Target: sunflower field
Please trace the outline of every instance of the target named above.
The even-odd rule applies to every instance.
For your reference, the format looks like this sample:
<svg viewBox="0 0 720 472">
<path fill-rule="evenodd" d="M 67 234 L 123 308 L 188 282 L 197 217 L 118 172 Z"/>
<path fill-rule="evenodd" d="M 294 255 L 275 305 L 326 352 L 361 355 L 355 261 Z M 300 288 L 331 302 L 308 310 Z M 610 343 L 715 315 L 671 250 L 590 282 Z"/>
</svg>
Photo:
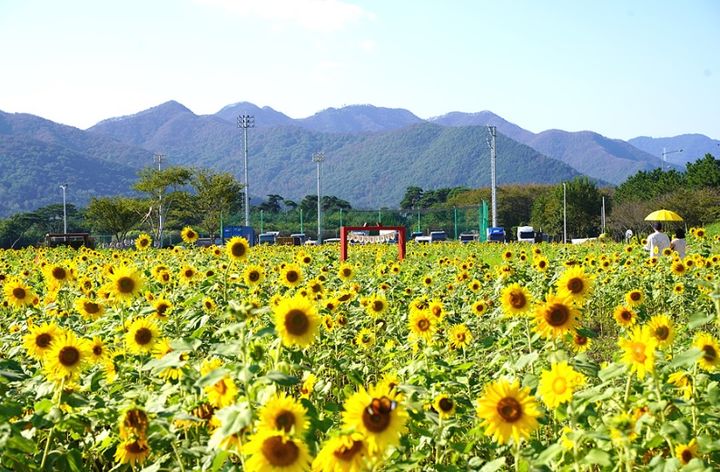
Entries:
<svg viewBox="0 0 720 472">
<path fill-rule="evenodd" d="M 187 245 L 155 250 L 147 234 L 139 237 L 134 250 L 39 248 L 0 252 L 0 470 L 298 471 L 633 470 L 718 470 L 720 462 L 720 241 L 699 228 L 689 235 L 687 257 L 668 252 L 650 257 L 642 246 L 600 242 L 581 245 L 456 243 L 408 244 L 407 258 L 399 262 L 395 245 L 351 246 L 347 262 L 339 261 L 339 247 L 249 246 L 244 239 L 234 238 L 223 247 L 195 248 L 196 232 L 184 231 Z"/>
</svg>

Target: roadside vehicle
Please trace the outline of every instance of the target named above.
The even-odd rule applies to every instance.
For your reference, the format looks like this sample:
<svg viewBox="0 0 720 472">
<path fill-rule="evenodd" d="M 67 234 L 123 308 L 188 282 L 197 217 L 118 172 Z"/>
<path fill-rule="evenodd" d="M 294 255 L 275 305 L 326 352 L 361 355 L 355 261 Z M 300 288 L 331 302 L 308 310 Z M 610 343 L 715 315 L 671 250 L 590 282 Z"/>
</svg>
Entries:
<svg viewBox="0 0 720 472">
<path fill-rule="evenodd" d="M 524 242 L 535 243 L 535 232 L 533 226 L 521 226 L 517 228 L 517 242 Z"/>
<path fill-rule="evenodd" d="M 500 243 L 505 242 L 506 234 L 504 228 L 500 227 L 488 227 L 487 230 L 487 242 Z"/>
</svg>

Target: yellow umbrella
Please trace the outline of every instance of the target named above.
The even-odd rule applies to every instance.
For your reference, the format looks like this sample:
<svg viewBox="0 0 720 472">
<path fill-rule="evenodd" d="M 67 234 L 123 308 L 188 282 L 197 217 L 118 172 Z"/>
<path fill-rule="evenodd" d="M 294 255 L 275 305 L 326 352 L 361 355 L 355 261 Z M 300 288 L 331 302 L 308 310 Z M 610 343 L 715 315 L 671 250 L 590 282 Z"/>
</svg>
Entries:
<svg viewBox="0 0 720 472">
<path fill-rule="evenodd" d="M 645 217 L 645 221 L 683 221 L 683 218 L 675 212 L 669 210 L 661 209 L 651 213 Z"/>
</svg>

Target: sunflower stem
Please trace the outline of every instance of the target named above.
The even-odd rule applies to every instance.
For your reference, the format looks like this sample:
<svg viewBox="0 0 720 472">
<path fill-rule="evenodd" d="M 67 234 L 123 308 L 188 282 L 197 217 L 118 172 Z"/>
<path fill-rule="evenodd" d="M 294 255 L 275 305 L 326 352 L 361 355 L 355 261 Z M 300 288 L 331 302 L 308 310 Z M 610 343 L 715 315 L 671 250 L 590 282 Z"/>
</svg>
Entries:
<svg viewBox="0 0 720 472">
<path fill-rule="evenodd" d="M 653 382 L 658 403 L 662 403 L 662 399 L 657 372 L 653 369 L 653 378 L 654 382 Z M 674 451 L 674 447 L 673 443 L 671 439 L 667 434 L 662 434 L 663 437 L 667 443 L 669 447 L 671 452 Z M 665 420 L 664 407 L 661 407 L 659 414 L 661 420 L 664 424 Z"/>
<path fill-rule="evenodd" d="M 693 437 L 697 437 L 698 432 L 697 419 L 697 410 L 696 385 L 697 367 L 697 363 L 695 363 L 693 369 L 693 374 L 690 381 L 691 381 L 691 409 L 693 429 Z"/>
<path fill-rule="evenodd" d="M 520 472 L 520 459 L 521 453 L 520 455 L 521 447 L 521 442 L 517 441 L 514 448 L 514 468 L 516 472 Z"/>
<path fill-rule="evenodd" d="M 529 322 L 527 317 L 525 317 L 526 339 L 527 339 L 528 353 L 529 354 L 533 352 L 532 347 L 531 339 Z M 535 374 L 534 368 L 534 364 L 532 361 L 530 364 L 530 368 L 531 374 Z"/>
<path fill-rule="evenodd" d="M 171 440 L 171 445 L 175 455 L 177 461 L 181 472 L 185 472 L 185 469 L 183 463 L 176 447 L 173 440 L 172 442 Z"/>
<path fill-rule="evenodd" d="M 633 374 L 634 373 L 630 372 L 627 380 L 624 397 L 624 401 L 623 403 L 625 408 L 627 408 L 629 399 L 631 384 Z"/>
<path fill-rule="evenodd" d="M 56 423 L 54 424 L 50 431 L 47 438 L 40 466 L 41 471 L 45 468 L 45 465 L 49 451 L 50 446 Z M 60 408 L 62 393 L 64 388 L 65 378 L 64 376 L 61 381 L 60 386 L 56 393 L 55 405 L 58 409 Z"/>
</svg>

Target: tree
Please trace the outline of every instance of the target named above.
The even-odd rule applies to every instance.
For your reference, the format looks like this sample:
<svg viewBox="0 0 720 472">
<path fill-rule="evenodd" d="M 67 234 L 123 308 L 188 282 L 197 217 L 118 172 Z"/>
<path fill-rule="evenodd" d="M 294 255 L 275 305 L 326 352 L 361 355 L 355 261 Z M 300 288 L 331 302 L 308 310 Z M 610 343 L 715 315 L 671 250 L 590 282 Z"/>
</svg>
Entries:
<svg viewBox="0 0 720 472">
<path fill-rule="evenodd" d="M 707 187 L 720 188 L 720 160 L 715 159 L 712 155 L 708 153 L 703 158 L 696 161 L 687 163 L 686 179 L 688 187 L 695 189 Z"/>
<path fill-rule="evenodd" d="M 220 221 L 223 215 L 227 216 L 240 210 L 243 204 L 242 193 L 244 187 L 230 172 L 219 173 L 206 169 L 195 170 L 192 180 L 192 184 L 196 191 L 195 200 L 195 211 L 200 214 L 201 222 L 201 227 L 211 235 L 219 234 L 220 226 Z"/>
<path fill-rule="evenodd" d="M 150 167 L 146 167 L 139 172 L 139 180 L 134 184 L 133 188 L 148 195 L 149 206 L 146 210 L 149 216 L 147 220 L 156 240 L 162 240 L 160 221 L 166 221 L 170 212 L 181 201 L 187 201 L 188 192 L 183 189 L 190 183 L 193 176 L 192 170 L 182 166 L 172 166 L 161 170 Z"/>
<path fill-rule="evenodd" d="M 422 198 L 424 192 L 422 188 L 415 186 L 411 186 L 406 188 L 405 194 L 400 204 L 400 208 L 405 210 L 409 209 L 413 209 L 417 208 L 418 204 Z"/>
<path fill-rule="evenodd" d="M 640 171 L 631 176 L 616 189 L 614 197 L 617 203 L 628 201 L 648 200 L 673 191 L 685 185 L 686 175 L 675 170 L 663 171 L 660 167 L 650 171 Z"/>
<path fill-rule="evenodd" d="M 112 197 L 92 198 L 88 205 L 85 214 L 86 220 L 94 231 L 104 233 L 109 233 L 113 235 L 118 242 L 126 238 L 129 231 L 139 226 L 143 219 L 147 214 L 148 203 L 142 200 L 126 197 L 116 196 Z"/>
<path fill-rule="evenodd" d="M 585 237 L 599 235 L 600 211 L 602 204 L 602 195 L 595 184 L 587 177 L 578 177 L 566 183 L 567 223 L 569 236 Z M 560 234 L 563 229 L 563 185 L 557 185 L 548 194 L 536 199 L 533 207 L 531 220 L 534 226 L 541 228 L 549 234 Z"/>
<path fill-rule="evenodd" d="M 269 194 L 267 201 L 263 202 L 256 208 L 265 212 L 276 214 L 281 212 L 281 203 L 284 202 L 284 198 L 282 196 L 275 194 Z"/>
</svg>

